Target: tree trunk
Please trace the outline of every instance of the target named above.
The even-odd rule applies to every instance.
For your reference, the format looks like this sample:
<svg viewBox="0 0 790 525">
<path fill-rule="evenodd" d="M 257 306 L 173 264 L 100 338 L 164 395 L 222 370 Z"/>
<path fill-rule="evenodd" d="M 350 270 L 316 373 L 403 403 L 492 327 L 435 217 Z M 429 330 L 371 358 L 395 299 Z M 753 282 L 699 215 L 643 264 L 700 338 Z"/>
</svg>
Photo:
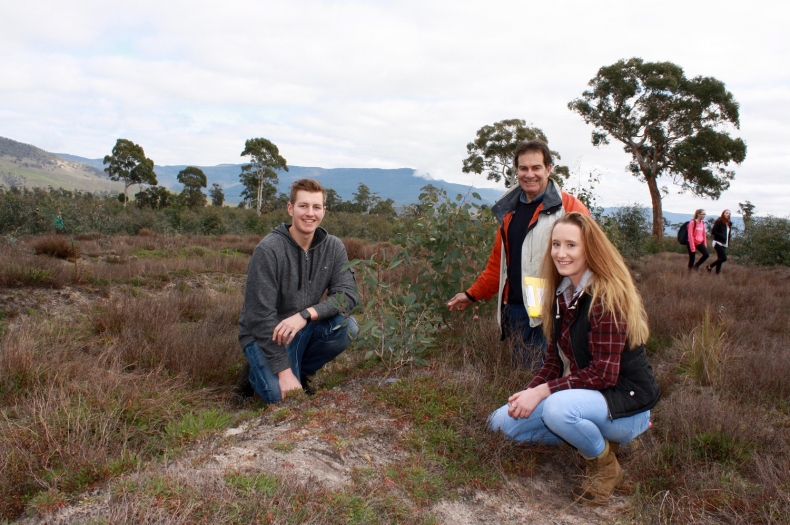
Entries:
<svg viewBox="0 0 790 525">
<path fill-rule="evenodd" d="M 258 182 L 257 203 L 257 209 L 259 216 L 262 214 L 262 197 L 263 179 L 259 178 Z"/>
<path fill-rule="evenodd" d="M 650 193 L 652 205 L 653 222 L 652 235 L 659 240 L 663 238 L 664 228 L 661 195 L 655 178 L 645 177 Z"/>
</svg>

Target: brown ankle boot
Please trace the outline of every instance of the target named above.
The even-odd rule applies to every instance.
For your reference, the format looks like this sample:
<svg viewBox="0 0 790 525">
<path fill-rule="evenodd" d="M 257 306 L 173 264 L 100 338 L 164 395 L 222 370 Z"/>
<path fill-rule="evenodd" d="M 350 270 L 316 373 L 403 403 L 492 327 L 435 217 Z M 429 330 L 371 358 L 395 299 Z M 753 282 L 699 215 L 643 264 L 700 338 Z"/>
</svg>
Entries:
<svg viewBox="0 0 790 525">
<path fill-rule="evenodd" d="M 607 440 L 604 450 L 598 457 L 592 458 L 584 457 L 587 461 L 587 467 L 584 480 L 581 486 L 573 489 L 574 496 L 578 502 L 593 505 L 603 505 L 607 503 L 609 498 L 622 478 L 622 471 L 613 450 L 620 447 L 611 446 Z"/>
</svg>

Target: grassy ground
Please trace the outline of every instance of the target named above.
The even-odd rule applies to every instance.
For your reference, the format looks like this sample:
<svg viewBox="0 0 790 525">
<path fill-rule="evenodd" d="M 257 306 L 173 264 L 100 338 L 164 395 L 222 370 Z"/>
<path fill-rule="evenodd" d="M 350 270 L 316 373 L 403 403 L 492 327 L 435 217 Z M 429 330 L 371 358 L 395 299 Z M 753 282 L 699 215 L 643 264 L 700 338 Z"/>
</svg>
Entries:
<svg viewBox="0 0 790 525">
<path fill-rule="evenodd" d="M 568 495 L 583 465 L 571 451 L 517 446 L 485 431 L 486 415 L 527 382 L 531 373 L 510 368 L 507 346 L 499 342 L 490 307 L 454 318 L 424 369 L 401 369 L 391 383 L 376 360 L 364 360 L 365 349 L 351 349 L 317 376 L 318 396 L 296 396 L 277 406 L 232 407 L 226 399 L 243 360 L 235 339 L 247 262 L 257 237 L 40 237 L 20 240 L 0 251 L 0 518 L 87 523 L 438 523 L 519 522 L 594 523 L 785 523 L 790 521 L 790 333 L 788 272 L 726 264 L 722 276 L 686 274 L 683 254 L 658 254 L 630 264 L 648 309 L 652 332 L 649 353 L 664 395 L 653 414 L 654 428 L 625 449 L 621 459 L 627 476 L 607 509 L 590 509 L 573 504 Z M 386 245 L 371 246 L 348 240 L 355 257 L 392 249 Z"/>
</svg>

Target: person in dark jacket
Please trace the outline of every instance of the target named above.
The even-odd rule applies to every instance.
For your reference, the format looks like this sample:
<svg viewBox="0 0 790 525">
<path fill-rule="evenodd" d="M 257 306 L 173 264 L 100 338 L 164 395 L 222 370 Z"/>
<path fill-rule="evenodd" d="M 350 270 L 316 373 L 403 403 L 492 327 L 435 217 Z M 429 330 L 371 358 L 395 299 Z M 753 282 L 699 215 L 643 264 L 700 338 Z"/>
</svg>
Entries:
<svg viewBox="0 0 790 525">
<path fill-rule="evenodd" d="M 300 389 L 312 393 L 308 381 L 319 369 L 343 352 L 358 332 L 357 322 L 349 314 L 358 302 L 357 287 L 352 270 L 343 267 L 349 262 L 343 242 L 319 226 L 326 212 L 325 201 L 326 193 L 320 182 L 310 179 L 300 179 L 293 183 L 287 208 L 293 224 L 281 224 L 258 244 L 249 263 L 243 304 L 239 320 L 239 343 L 248 361 L 234 392 L 237 403 L 258 394 L 267 404 L 282 401 L 288 391 Z"/>
<path fill-rule="evenodd" d="M 706 265 L 706 269 L 710 273 L 715 266 L 716 274 L 720 274 L 722 265 L 727 259 L 727 250 L 731 236 L 731 223 L 730 218 L 731 214 L 730 210 L 726 209 L 722 213 L 720 217 L 716 219 L 713 225 L 711 233 L 713 238 L 713 247 L 717 254 L 717 260 L 710 264 Z"/>
<path fill-rule="evenodd" d="M 570 212 L 555 223 L 544 259 L 542 276 L 547 280 L 546 290 L 556 290 L 554 297 L 543 304 L 543 329 L 549 341 L 546 361 L 525 389 L 510 396 L 507 403 L 490 415 L 489 426 L 512 439 L 525 442 L 548 444 L 567 443 L 578 450 L 587 461 L 587 471 L 583 483 L 573 491 L 576 501 L 597 505 L 605 504 L 623 476 L 616 455 L 618 449 L 650 427 L 650 411 L 658 402 L 660 391 L 646 356 L 644 345 L 649 334 L 646 314 L 640 297 L 622 257 L 597 224 L 589 216 Z"/>
</svg>

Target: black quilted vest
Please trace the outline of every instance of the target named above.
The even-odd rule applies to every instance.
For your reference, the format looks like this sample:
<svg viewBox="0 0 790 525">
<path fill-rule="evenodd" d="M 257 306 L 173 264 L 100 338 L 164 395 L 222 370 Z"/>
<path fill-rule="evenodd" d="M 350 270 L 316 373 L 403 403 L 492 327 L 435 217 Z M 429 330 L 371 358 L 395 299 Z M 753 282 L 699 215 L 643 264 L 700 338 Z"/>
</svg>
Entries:
<svg viewBox="0 0 790 525">
<path fill-rule="evenodd" d="M 654 376 L 652 368 L 647 359 L 644 344 L 632 349 L 627 346 L 621 357 L 620 370 L 616 385 L 601 391 L 607 403 L 611 420 L 636 414 L 654 408 L 660 397 L 660 390 Z M 576 316 L 570 326 L 570 337 L 574 359 L 579 369 L 586 368 L 592 358 L 588 345 L 588 335 L 590 331 L 589 313 L 592 297 L 583 292 L 577 303 Z M 561 323 L 554 322 L 554 331 L 555 351 L 560 352 L 558 345 Z"/>
</svg>

